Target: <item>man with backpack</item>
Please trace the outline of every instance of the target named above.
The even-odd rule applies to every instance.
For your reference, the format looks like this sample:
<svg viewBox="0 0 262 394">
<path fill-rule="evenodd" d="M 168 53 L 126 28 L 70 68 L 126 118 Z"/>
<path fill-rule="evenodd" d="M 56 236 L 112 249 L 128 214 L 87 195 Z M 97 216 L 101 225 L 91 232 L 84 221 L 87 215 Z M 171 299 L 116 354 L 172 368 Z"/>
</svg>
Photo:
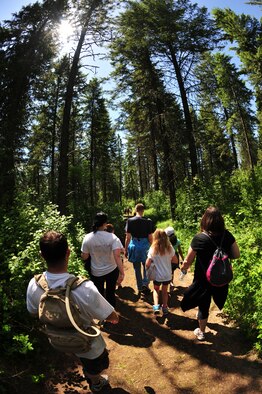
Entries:
<svg viewBox="0 0 262 394">
<path fill-rule="evenodd" d="M 86 378 L 92 392 L 100 392 L 104 386 L 108 385 L 108 377 L 101 375 L 102 371 L 108 368 L 109 364 L 109 360 L 108 353 L 105 342 L 101 334 L 97 328 L 92 328 L 93 324 L 93 319 L 105 320 L 115 324 L 118 323 L 118 316 L 114 309 L 98 291 L 92 281 L 86 279 L 74 278 L 74 275 L 68 273 L 68 263 L 70 252 L 66 237 L 62 234 L 52 230 L 44 233 L 40 240 L 40 251 L 47 264 L 47 270 L 41 275 L 37 275 L 30 281 L 27 291 L 27 308 L 30 314 L 37 316 L 38 314 L 40 321 L 45 323 L 44 329 L 48 337 L 50 344 L 62 351 L 68 352 L 68 348 L 80 358 Z M 65 298 L 65 303 L 71 304 L 71 310 L 66 309 L 61 317 L 61 309 L 59 310 L 56 300 L 62 290 L 68 289 Z M 75 322 L 76 315 L 78 315 L 78 323 L 74 326 L 78 328 L 77 331 L 70 322 Z M 86 346 L 79 347 L 79 340 L 83 341 Z M 64 328 L 63 324 L 66 320 L 69 321 Z M 81 328 L 79 329 L 79 320 L 81 323 Z M 57 291 L 57 295 L 51 296 Z M 72 311 L 74 317 L 70 316 Z M 52 302 L 48 301 L 51 297 Z M 69 285 L 72 286 L 70 290 Z"/>
</svg>

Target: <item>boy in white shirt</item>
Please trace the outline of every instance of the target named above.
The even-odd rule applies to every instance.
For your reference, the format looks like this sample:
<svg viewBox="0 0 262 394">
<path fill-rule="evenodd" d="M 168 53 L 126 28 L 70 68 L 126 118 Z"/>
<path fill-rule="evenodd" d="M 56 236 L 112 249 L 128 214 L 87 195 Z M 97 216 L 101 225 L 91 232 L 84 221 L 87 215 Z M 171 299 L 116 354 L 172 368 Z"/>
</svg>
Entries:
<svg viewBox="0 0 262 394">
<path fill-rule="evenodd" d="M 43 273 L 47 281 L 49 288 L 56 288 L 61 286 L 65 286 L 67 280 L 74 275 L 68 273 L 68 263 L 70 252 L 66 237 L 62 234 L 55 231 L 48 231 L 40 238 L 40 251 L 47 264 L 47 270 Z M 114 309 L 98 291 L 92 281 L 85 281 L 78 287 L 72 291 L 70 296 L 80 309 L 82 318 L 87 327 L 91 325 L 92 319 L 105 320 L 115 324 L 118 323 L 118 316 Z M 98 392 L 106 385 L 108 385 L 108 376 L 101 376 L 101 372 L 109 367 L 109 359 L 104 338 L 100 335 L 92 340 L 90 350 L 82 354 L 76 354 L 80 359 L 83 365 L 84 372 L 92 392 Z M 27 308 L 31 315 L 37 316 L 40 299 L 44 291 L 37 283 L 34 277 L 28 284 L 27 295 Z"/>
</svg>

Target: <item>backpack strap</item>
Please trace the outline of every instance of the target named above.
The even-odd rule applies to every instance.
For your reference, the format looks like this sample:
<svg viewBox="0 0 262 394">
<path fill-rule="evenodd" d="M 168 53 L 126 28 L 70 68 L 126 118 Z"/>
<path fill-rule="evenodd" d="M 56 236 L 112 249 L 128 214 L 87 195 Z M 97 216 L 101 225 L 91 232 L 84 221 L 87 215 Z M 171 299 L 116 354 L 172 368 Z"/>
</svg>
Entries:
<svg viewBox="0 0 262 394">
<path fill-rule="evenodd" d="M 88 281 L 88 279 L 84 277 L 78 277 L 74 276 L 67 279 L 66 283 L 65 304 L 68 317 L 71 323 L 75 328 L 78 331 L 82 334 L 89 337 L 96 337 L 100 335 L 100 330 L 98 329 L 94 326 L 90 326 L 90 327 L 94 332 L 94 334 L 91 334 L 85 331 L 84 331 L 78 326 L 73 317 L 70 306 L 70 292 L 75 289 L 83 283 L 83 282 Z M 34 276 L 35 279 L 37 284 L 46 292 L 49 290 L 48 284 L 44 274 L 38 274 Z"/>
<path fill-rule="evenodd" d="M 72 290 L 76 289 L 79 286 L 84 282 L 89 280 L 87 278 L 82 276 L 77 277 L 73 276 L 75 277 L 71 277 L 67 280 L 66 285 L 69 285 Z M 45 274 L 35 274 L 34 277 L 36 282 L 44 291 L 48 291 L 49 290 L 48 283 L 44 275 Z"/>
<path fill-rule="evenodd" d="M 221 239 L 220 245 L 218 246 L 215 242 L 210 236 L 209 234 L 204 231 L 203 230 L 202 234 L 205 234 L 216 247 L 216 248 L 220 248 L 221 250 L 222 246 L 225 236 L 225 232 L 224 230 L 223 235 Z"/>
<path fill-rule="evenodd" d="M 78 277 L 69 278 L 67 281 L 67 285 L 69 285 L 71 289 L 72 290 L 76 289 L 79 286 L 84 282 L 89 280 L 89 279 L 83 276 L 76 276 Z"/>
<path fill-rule="evenodd" d="M 45 274 L 36 274 L 38 275 L 34 275 L 35 280 L 36 282 L 45 292 L 49 290 L 48 283 L 44 275 Z"/>
<path fill-rule="evenodd" d="M 223 233 L 222 240 L 221 238 L 220 246 L 218 246 L 215 242 L 210 236 L 207 232 L 203 231 L 202 233 L 207 236 L 208 236 L 208 237 L 211 241 L 216 247 L 216 248 L 220 248 L 220 249 L 222 248 L 222 244 L 224 239 L 225 234 L 225 230 Z"/>
<path fill-rule="evenodd" d="M 90 326 L 90 328 L 94 331 L 94 335 L 87 332 L 82 330 L 77 324 L 75 321 L 71 312 L 70 303 L 70 293 L 71 289 L 75 288 L 81 284 L 82 283 L 87 280 L 87 278 L 81 277 L 76 277 L 72 278 L 69 278 L 66 285 L 65 303 L 66 309 L 69 319 L 71 323 L 75 328 L 78 331 L 82 334 L 89 337 L 96 337 L 100 335 L 100 330 L 94 326 Z M 75 283 L 75 287 L 74 286 Z"/>
</svg>

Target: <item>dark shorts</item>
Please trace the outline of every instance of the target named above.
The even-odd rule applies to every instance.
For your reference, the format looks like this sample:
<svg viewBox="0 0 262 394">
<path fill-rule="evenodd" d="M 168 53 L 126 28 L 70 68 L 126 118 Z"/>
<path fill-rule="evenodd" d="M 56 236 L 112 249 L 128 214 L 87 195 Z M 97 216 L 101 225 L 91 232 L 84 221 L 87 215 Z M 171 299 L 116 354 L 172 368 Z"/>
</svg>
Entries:
<svg viewBox="0 0 262 394">
<path fill-rule="evenodd" d="M 158 286 L 162 285 L 166 285 L 170 284 L 171 280 L 169 281 L 160 282 L 156 281 L 153 281 L 154 285 Z"/>
<path fill-rule="evenodd" d="M 83 365 L 83 369 L 85 373 L 86 372 L 91 375 L 97 375 L 101 373 L 101 372 L 109 367 L 109 357 L 107 349 L 104 350 L 104 351 L 98 358 L 94 359 L 80 358 L 81 361 Z"/>
</svg>

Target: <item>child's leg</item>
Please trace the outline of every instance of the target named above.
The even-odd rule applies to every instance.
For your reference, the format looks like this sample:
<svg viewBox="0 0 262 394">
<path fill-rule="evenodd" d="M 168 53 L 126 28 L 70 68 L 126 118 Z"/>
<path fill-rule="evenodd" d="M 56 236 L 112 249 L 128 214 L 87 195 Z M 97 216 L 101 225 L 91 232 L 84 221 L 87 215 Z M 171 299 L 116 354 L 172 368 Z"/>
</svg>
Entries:
<svg viewBox="0 0 262 394">
<path fill-rule="evenodd" d="M 156 284 L 154 284 L 153 298 L 154 304 L 154 305 L 158 305 L 159 303 L 159 292 L 160 286 Z"/>
<path fill-rule="evenodd" d="M 165 308 L 167 307 L 168 299 L 168 284 L 163 284 L 162 287 L 162 299 L 163 307 Z"/>
</svg>

